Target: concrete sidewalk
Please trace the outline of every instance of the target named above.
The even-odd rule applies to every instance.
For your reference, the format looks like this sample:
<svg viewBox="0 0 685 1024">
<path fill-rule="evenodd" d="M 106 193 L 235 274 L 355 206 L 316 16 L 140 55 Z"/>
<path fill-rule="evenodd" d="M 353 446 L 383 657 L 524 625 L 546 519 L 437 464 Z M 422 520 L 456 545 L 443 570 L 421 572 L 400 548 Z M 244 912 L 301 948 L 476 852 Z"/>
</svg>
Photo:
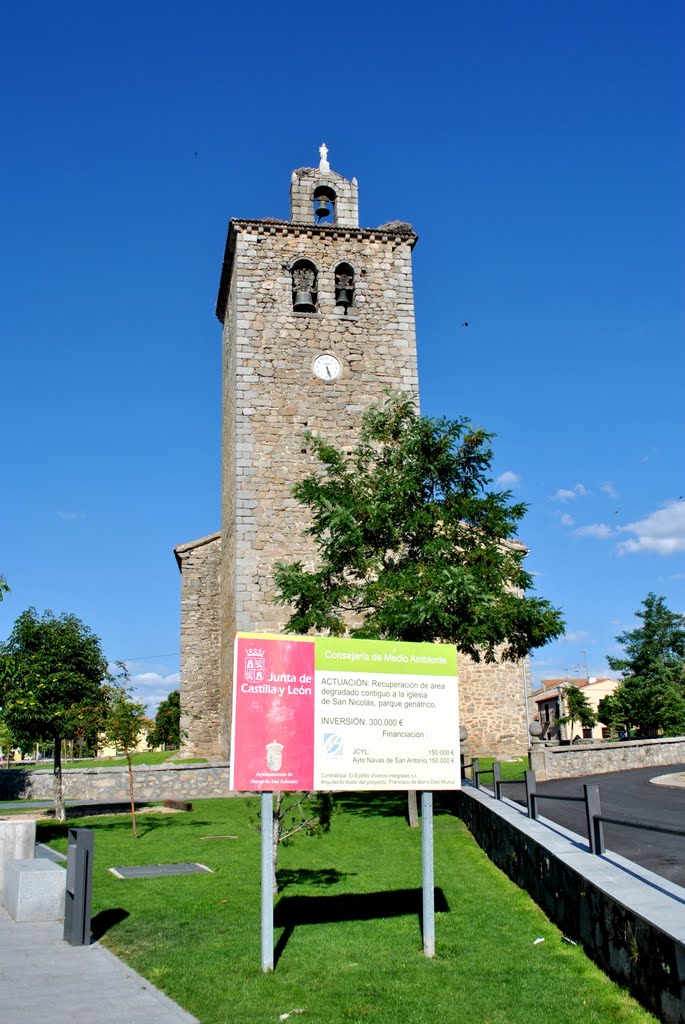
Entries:
<svg viewBox="0 0 685 1024">
<path fill-rule="evenodd" d="M 44 1020 L 56 1024 L 79 1024 L 92 1021 L 100 1024 L 198 1024 L 197 1020 L 98 943 L 85 947 L 73 947 L 62 940 L 63 927 L 62 922 L 17 923 L 0 906 L 0 1015 L 3 1021 Z"/>
</svg>

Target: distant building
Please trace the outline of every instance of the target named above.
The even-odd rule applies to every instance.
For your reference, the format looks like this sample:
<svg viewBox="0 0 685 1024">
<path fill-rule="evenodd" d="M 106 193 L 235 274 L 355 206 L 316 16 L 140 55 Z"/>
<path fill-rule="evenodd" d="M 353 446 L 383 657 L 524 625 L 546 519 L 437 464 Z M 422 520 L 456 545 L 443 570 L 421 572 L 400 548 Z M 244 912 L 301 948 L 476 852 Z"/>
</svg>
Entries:
<svg viewBox="0 0 685 1024">
<path fill-rule="evenodd" d="M 598 723 L 592 730 L 574 721 L 572 737 L 570 723 L 558 724 L 558 720 L 566 715 L 567 709 L 563 693 L 568 686 L 576 686 L 582 690 L 592 708 L 596 712 L 600 701 L 613 692 L 618 685 L 618 680 L 602 677 L 581 678 L 542 679 L 542 689 L 532 692 L 533 716 L 539 720 L 543 728 L 542 739 L 550 739 L 559 738 L 569 740 L 580 737 L 587 739 L 600 739 L 607 736 L 608 730 L 604 724 Z"/>
<path fill-rule="evenodd" d="M 101 758 L 112 758 L 123 755 L 123 751 L 107 741 L 103 733 L 98 736 L 98 745 L 96 757 Z M 149 750 L 161 750 L 162 746 L 157 746 L 151 749 L 148 745 L 148 736 L 154 727 L 154 722 L 149 720 L 147 726 L 142 730 L 137 744 L 133 749 L 133 753 L 143 753 Z"/>
</svg>

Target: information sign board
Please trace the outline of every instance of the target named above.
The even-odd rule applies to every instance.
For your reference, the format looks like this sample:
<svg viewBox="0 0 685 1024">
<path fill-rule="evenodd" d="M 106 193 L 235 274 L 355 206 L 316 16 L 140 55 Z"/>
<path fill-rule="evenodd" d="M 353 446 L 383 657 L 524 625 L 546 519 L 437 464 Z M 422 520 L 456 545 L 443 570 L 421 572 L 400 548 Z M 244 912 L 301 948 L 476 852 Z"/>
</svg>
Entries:
<svg viewBox="0 0 685 1024">
<path fill-rule="evenodd" d="M 451 645 L 238 633 L 235 639 L 231 774 L 230 789 L 246 791 L 293 790 L 353 790 L 458 789 L 460 785 L 459 723 L 456 649 Z"/>
</svg>

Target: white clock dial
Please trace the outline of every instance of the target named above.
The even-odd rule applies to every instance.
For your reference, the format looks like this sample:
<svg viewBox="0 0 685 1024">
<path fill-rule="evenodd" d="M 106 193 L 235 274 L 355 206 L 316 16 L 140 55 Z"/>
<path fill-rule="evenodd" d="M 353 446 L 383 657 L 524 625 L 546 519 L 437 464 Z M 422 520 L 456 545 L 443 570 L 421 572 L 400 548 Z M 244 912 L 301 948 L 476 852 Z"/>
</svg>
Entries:
<svg viewBox="0 0 685 1024">
<path fill-rule="evenodd" d="M 331 382 L 338 378 L 341 372 L 342 367 L 340 361 L 333 355 L 329 353 L 325 353 L 316 357 L 313 363 L 313 373 L 320 379 L 325 382 Z"/>
</svg>

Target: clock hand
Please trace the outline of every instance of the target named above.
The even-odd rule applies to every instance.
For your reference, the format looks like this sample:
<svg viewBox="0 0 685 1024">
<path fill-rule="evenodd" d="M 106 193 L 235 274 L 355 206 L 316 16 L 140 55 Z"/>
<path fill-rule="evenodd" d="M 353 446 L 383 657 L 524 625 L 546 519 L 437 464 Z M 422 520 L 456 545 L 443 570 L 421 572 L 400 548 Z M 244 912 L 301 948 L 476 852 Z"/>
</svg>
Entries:
<svg viewBox="0 0 685 1024">
<path fill-rule="evenodd" d="M 330 379 L 331 377 L 330 367 L 328 366 L 326 366 L 326 370 L 328 378 Z"/>
</svg>

